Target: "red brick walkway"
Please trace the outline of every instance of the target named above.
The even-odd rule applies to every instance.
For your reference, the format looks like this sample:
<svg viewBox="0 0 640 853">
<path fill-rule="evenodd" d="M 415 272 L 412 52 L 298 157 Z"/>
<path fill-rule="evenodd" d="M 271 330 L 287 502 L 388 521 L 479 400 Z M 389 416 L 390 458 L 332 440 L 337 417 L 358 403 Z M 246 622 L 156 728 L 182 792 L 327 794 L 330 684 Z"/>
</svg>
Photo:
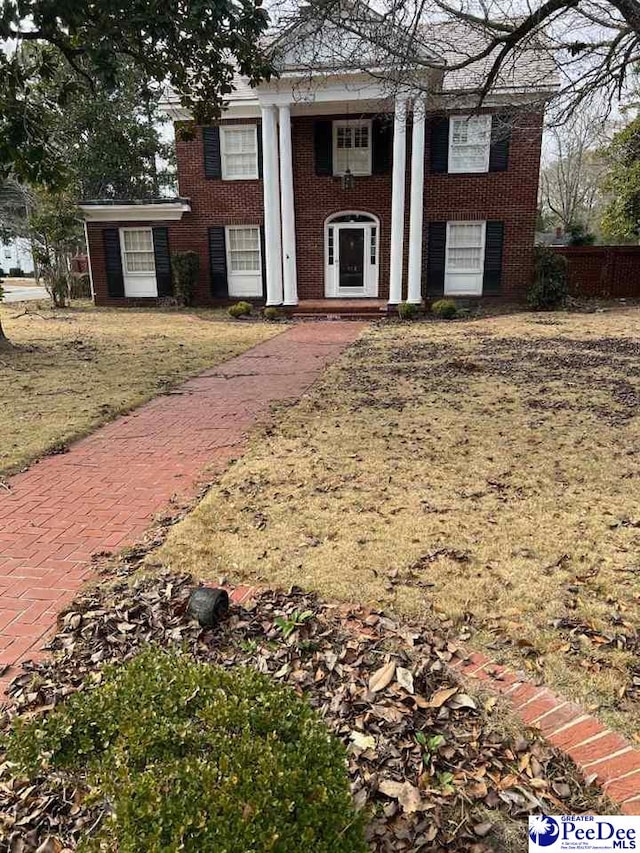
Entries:
<svg viewBox="0 0 640 853">
<path fill-rule="evenodd" d="M 0 490 L 0 696 L 16 671 L 16 665 L 27 658 L 36 659 L 42 642 L 55 623 L 57 613 L 70 602 L 81 585 L 92 575 L 91 557 L 94 553 L 113 551 L 134 543 L 160 511 L 167 508 L 172 498 L 192 499 L 207 474 L 220 470 L 242 449 L 247 431 L 258 418 L 267 414 L 271 403 L 298 397 L 361 331 L 363 324 L 344 322 L 318 322 L 296 325 L 279 335 L 191 380 L 170 393 L 105 426 L 73 446 L 68 453 L 46 458 L 9 481 L 9 490 Z"/>
</svg>

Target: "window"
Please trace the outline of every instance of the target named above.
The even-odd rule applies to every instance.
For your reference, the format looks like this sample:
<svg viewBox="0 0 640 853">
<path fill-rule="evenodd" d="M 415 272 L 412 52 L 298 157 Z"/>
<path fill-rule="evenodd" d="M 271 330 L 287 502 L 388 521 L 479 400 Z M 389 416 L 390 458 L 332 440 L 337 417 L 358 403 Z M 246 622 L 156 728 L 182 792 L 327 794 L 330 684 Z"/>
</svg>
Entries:
<svg viewBox="0 0 640 853">
<path fill-rule="evenodd" d="M 349 169 L 353 175 L 371 175 L 371 121 L 344 121 L 333 123 L 333 153 L 334 175 L 342 175 Z"/>
<path fill-rule="evenodd" d="M 227 229 L 229 268 L 230 273 L 261 273 L 260 247 L 260 232 L 258 227 L 231 227 Z"/>
<path fill-rule="evenodd" d="M 480 295 L 482 291 L 484 264 L 486 222 L 448 222 L 447 227 L 445 278 L 445 293 L 456 294 Z"/>
<path fill-rule="evenodd" d="M 456 116 L 451 118 L 450 123 L 449 152 L 449 173 L 459 173 L 487 172 L 489 168 L 489 159 L 491 135 L 491 115 L 480 115 L 478 116 Z"/>
<path fill-rule="evenodd" d="M 128 228 L 122 230 L 122 251 L 125 273 L 155 273 L 155 265 L 152 228 Z"/>
<path fill-rule="evenodd" d="M 257 179 L 258 173 L 257 128 L 255 124 L 243 126 L 229 126 L 220 128 L 222 172 L 222 178 L 226 180 Z"/>
</svg>

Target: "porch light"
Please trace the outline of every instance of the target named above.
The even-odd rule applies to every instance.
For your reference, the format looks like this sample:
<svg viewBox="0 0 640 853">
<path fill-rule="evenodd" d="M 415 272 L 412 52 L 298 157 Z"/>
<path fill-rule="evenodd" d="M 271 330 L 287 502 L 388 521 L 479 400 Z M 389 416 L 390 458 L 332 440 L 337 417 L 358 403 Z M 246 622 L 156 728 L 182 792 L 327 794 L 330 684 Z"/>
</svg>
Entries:
<svg viewBox="0 0 640 853">
<path fill-rule="evenodd" d="M 342 190 L 353 190 L 355 187 L 355 177 L 348 166 L 346 170 L 342 175 Z"/>
</svg>

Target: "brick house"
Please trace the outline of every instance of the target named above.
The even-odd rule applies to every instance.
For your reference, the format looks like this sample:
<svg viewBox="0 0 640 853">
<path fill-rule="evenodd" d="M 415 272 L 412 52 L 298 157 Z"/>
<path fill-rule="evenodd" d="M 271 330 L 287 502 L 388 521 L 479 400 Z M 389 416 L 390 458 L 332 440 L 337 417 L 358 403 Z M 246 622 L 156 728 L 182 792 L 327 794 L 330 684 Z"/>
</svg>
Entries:
<svg viewBox="0 0 640 853">
<path fill-rule="evenodd" d="M 441 55 L 428 46 L 428 33 L 418 48 L 429 63 L 411 70 L 411 78 L 391 86 L 392 75 L 380 74 L 381 58 L 366 58 L 359 46 L 357 66 L 334 54 L 341 39 L 338 24 L 325 40 L 334 53 L 321 52 L 303 18 L 298 26 L 289 27 L 275 42 L 279 77 L 253 88 L 239 78 L 218 125 L 194 128 L 176 98 L 167 100 L 166 111 L 175 124 L 179 198 L 148 201 L 88 201 L 83 203 L 95 303 L 102 305 L 146 304 L 172 293 L 170 254 L 194 249 L 201 261 L 195 302 L 206 305 L 243 299 L 298 310 L 317 304 L 376 309 L 406 301 L 417 304 L 440 296 L 521 298 L 531 281 L 544 104 L 554 92 L 552 65 L 543 53 L 515 62 L 503 73 L 478 111 L 473 95 L 472 68 L 449 70 L 453 48 Z"/>
</svg>

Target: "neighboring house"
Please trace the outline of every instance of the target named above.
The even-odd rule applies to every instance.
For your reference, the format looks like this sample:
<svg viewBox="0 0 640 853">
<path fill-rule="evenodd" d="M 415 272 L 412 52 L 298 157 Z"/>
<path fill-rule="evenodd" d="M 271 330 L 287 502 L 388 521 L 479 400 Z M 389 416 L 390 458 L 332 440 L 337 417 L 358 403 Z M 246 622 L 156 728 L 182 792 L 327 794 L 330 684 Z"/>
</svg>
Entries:
<svg viewBox="0 0 640 853">
<path fill-rule="evenodd" d="M 25 275 L 32 275 L 34 271 L 33 257 L 30 242 L 22 238 L 16 238 L 2 242 L 0 239 L 0 269 L 5 276 L 9 274 L 11 270 L 18 269 Z"/>
<path fill-rule="evenodd" d="M 336 26 L 322 29 L 323 40 L 304 18 L 274 41 L 280 77 L 252 88 L 240 78 L 219 124 L 182 133 L 190 118 L 175 99 L 168 100 L 166 110 L 175 123 L 179 198 L 151 201 L 88 201 L 83 203 L 96 304 L 137 304 L 172 295 L 170 253 L 194 249 L 201 259 L 196 298 L 199 305 L 245 299 L 292 307 L 309 300 L 353 300 L 358 306 L 419 302 L 439 296 L 522 298 L 532 278 L 540 151 L 544 105 L 555 89 L 551 59 L 541 50 L 509 66 L 478 112 L 473 110 L 479 67 L 446 70 L 457 58 L 455 44 L 467 43 L 459 32 L 431 49 L 432 26 L 412 48 L 416 63 L 397 86 L 398 72 L 384 73 L 384 55 Z"/>
</svg>

